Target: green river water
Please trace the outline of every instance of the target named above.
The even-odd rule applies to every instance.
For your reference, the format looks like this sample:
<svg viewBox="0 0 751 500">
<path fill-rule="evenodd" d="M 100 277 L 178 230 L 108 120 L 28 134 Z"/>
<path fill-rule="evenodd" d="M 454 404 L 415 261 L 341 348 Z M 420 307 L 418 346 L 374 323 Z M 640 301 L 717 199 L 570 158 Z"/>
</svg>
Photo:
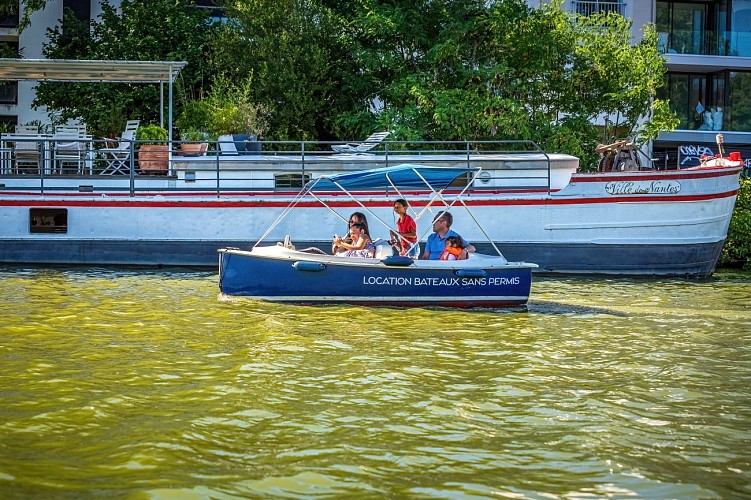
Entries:
<svg viewBox="0 0 751 500">
<path fill-rule="evenodd" d="M 528 310 L 490 311 L 287 306 L 219 297 L 215 271 L 5 267 L 0 269 L 0 499 L 53 498 L 200 499 L 263 498 L 653 498 L 751 498 L 751 274 L 725 271 L 706 281 L 585 278 L 536 278 Z"/>
</svg>

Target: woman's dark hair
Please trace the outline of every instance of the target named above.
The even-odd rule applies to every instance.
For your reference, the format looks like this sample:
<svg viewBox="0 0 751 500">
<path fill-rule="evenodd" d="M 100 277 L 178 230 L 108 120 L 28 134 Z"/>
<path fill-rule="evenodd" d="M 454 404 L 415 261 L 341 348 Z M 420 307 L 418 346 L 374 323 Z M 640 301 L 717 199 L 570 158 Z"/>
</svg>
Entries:
<svg viewBox="0 0 751 500">
<path fill-rule="evenodd" d="M 361 233 L 368 234 L 367 231 L 366 225 L 362 223 L 352 223 L 349 225 L 351 229 L 353 227 L 360 229 Z"/>
<path fill-rule="evenodd" d="M 365 215 L 361 212 L 353 212 L 350 216 L 348 220 L 351 221 L 356 217 L 358 222 L 364 225 L 364 232 L 369 235 L 369 229 L 367 219 Z M 350 222 L 347 227 L 351 227 L 352 223 Z"/>
</svg>

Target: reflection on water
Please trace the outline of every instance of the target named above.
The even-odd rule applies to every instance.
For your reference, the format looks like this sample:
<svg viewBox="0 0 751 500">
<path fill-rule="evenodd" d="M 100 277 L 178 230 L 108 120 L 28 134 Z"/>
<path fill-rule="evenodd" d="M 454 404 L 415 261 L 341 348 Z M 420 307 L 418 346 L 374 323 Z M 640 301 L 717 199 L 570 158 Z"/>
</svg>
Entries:
<svg viewBox="0 0 751 500">
<path fill-rule="evenodd" d="M 531 498 L 555 497 L 728 498 L 751 496 L 751 346 L 751 274 L 723 272 L 706 281 L 561 278 L 536 279 L 527 311 L 490 311 L 286 306 L 218 296 L 215 273 L 182 271 L 0 268 L 0 498 L 78 498 L 91 495 L 136 498 L 350 497 Z"/>
</svg>

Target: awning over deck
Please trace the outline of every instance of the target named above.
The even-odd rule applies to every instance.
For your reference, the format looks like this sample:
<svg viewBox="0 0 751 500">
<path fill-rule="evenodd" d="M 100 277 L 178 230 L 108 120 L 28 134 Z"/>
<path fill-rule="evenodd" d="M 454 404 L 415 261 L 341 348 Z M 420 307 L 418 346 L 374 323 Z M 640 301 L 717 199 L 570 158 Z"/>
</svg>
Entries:
<svg viewBox="0 0 751 500">
<path fill-rule="evenodd" d="M 16 59 L 0 58 L 0 80 L 23 81 L 30 80 L 68 82 L 78 81 L 83 82 L 113 82 L 156 83 L 173 82 L 179 73 L 188 63 L 184 61 L 136 61 L 114 60 L 78 60 L 56 59 Z"/>
<path fill-rule="evenodd" d="M 169 142 L 172 141 L 172 121 L 173 82 L 179 73 L 188 63 L 184 61 L 140 61 L 118 60 L 80 60 L 58 59 L 22 59 L 0 58 L 0 80 L 21 81 L 75 82 L 132 83 L 159 83 L 161 87 L 160 124 L 164 128 L 163 103 L 164 90 L 163 84 L 168 82 L 168 115 L 167 126 Z"/>
</svg>

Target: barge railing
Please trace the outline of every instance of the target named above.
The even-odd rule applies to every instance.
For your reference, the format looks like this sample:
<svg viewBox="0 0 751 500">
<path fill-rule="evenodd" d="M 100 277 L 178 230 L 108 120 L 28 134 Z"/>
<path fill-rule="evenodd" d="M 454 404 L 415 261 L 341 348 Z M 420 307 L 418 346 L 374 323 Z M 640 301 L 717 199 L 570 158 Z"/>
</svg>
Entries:
<svg viewBox="0 0 751 500">
<path fill-rule="evenodd" d="M 144 141 L 131 141 L 127 149 L 118 150 L 110 146 L 116 140 L 80 139 L 73 151 L 65 152 L 48 136 L 26 137 L 5 133 L 0 139 L 0 190 L 51 194 L 55 192 L 77 190 L 83 193 L 120 193 L 131 197 L 152 192 L 196 191 L 213 193 L 217 196 L 245 191 L 297 191 L 313 175 L 391 166 L 402 163 L 414 163 L 473 167 L 494 166 L 497 173 L 499 163 L 519 161 L 534 156 L 538 162 L 544 162 L 545 169 L 514 170 L 513 182 L 500 175 L 490 175 L 488 168 L 479 179 L 479 185 L 505 190 L 534 187 L 551 191 L 551 157 L 532 141 L 385 141 L 368 153 L 348 154 L 336 153 L 330 147 L 342 141 L 243 141 L 221 142 L 179 141 L 165 142 L 160 151 L 146 151 Z M 236 153 L 227 153 L 227 146 L 234 146 Z"/>
</svg>

